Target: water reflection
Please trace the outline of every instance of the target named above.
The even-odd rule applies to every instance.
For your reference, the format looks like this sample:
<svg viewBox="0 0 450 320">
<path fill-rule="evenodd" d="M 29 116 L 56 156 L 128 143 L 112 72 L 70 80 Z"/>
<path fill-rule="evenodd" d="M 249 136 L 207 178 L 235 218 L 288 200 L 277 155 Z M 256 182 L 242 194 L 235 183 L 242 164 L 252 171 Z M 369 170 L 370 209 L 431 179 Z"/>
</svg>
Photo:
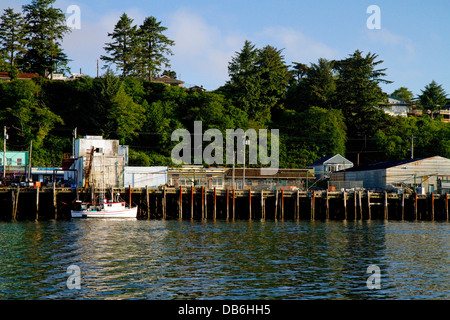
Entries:
<svg viewBox="0 0 450 320">
<path fill-rule="evenodd" d="M 330 299 L 449 298 L 449 261 L 448 250 L 449 224 L 353 221 L 302 222 L 246 221 L 229 222 L 109 220 L 79 220 L 30 223 L 0 223 L 0 299 L 250 299 Z M 368 265 L 377 264 L 382 272 L 381 290 L 369 290 L 366 285 Z M 67 269 L 71 265 L 78 265 L 81 270 L 81 290 L 71 290 L 66 287 Z"/>
</svg>

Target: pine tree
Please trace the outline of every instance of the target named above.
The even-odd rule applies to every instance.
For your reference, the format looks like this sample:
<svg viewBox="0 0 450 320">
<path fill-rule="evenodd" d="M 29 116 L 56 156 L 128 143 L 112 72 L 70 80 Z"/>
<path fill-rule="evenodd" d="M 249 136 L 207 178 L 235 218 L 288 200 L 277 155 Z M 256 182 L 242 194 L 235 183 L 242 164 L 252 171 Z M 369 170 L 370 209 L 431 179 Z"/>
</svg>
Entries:
<svg viewBox="0 0 450 320">
<path fill-rule="evenodd" d="M 20 13 L 15 13 L 11 7 L 4 10 L 4 14 L 0 18 L 0 55 L 2 55 L 9 64 L 9 71 L 13 79 L 17 74 L 17 67 L 16 60 L 22 56 L 25 52 L 25 40 L 24 19 Z"/>
<path fill-rule="evenodd" d="M 105 67 L 115 64 L 117 69 L 122 71 L 122 76 L 125 77 L 133 73 L 135 69 L 136 59 L 136 49 L 137 45 L 136 36 L 136 26 L 132 26 L 133 19 L 129 18 L 126 13 L 123 13 L 115 26 L 113 33 L 108 33 L 108 36 L 112 38 L 113 42 L 106 43 L 104 48 L 106 52 L 110 54 L 110 56 L 101 56 L 101 60 L 105 61 L 107 65 Z"/>
<path fill-rule="evenodd" d="M 25 15 L 25 26 L 27 33 L 27 51 L 22 60 L 21 64 L 26 71 L 37 73 L 42 76 L 46 76 L 50 74 L 52 78 L 54 73 L 65 69 L 69 60 L 61 47 L 61 42 L 65 34 L 69 33 L 71 30 L 66 24 L 65 15 L 61 9 L 54 8 L 52 5 L 56 0 L 32 0 L 31 4 L 23 6 L 23 11 Z"/>
<path fill-rule="evenodd" d="M 139 49 L 137 53 L 138 65 L 138 73 L 149 80 L 157 75 L 161 70 L 163 64 L 166 68 L 170 68 L 169 60 L 166 55 L 174 55 L 169 46 L 174 46 L 174 41 L 170 40 L 163 33 L 167 28 L 161 25 L 161 22 L 158 22 L 155 17 L 151 16 L 152 17 L 147 17 L 137 31 L 137 39 L 139 43 Z"/>
<path fill-rule="evenodd" d="M 433 80 L 431 83 L 425 86 L 425 90 L 421 90 L 422 94 L 419 96 L 421 104 L 427 109 L 434 110 L 446 104 L 447 100 L 447 95 L 444 89 Z"/>
</svg>

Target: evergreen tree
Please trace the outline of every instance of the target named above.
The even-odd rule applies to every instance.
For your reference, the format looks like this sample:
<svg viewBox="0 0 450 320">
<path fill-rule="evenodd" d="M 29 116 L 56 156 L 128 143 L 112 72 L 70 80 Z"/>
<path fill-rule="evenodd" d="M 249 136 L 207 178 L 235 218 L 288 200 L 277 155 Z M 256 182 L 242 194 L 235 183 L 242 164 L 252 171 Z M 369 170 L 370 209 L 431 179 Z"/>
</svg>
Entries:
<svg viewBox="0 0 450 320">
<path fill-rule="evenodd" d="M 413 97 L 413 93 L 405 87 L 401 87 L 397 89 L 390 95 L 392 96 L 403 100 L 406 102 L 410 102 Z"/>
<path fill-rule="evenodd" d="M 309 67 L 299 64 L 301 75 L 295 83 L 291 83 L 288 89 L 286 103 L 289 108 L 300 111 L 303 111 L 313 106 L 316 106 L 322 108 L 332 108 L 334 103 L 333 99 L 336 92 L 336 86 L 333 66 L 335 62 L 320 58 L 317 64 L 313 64 Z M 297 69 L 295 69 L 293 73 L 297 73 Z"/>
<path fill-rule="evenodd" d="M 423 93 L 419 96 L 422 106 L 427 109 L 434 110 L 440 107 L 445 105 L 447 101 L 447 95 L 444 89 L 433 80 L 431 83 L 425 86 L 425 90 L 421 90 Z"/>
<path fill-rule="evenodd" d="M 104 56 L 102 55 L 100 59 L 106 62 L 106 68 L 112 64 L 116 65 L 117 70 L 121 70 L 123 78 L 133 73 L 135 69 L 136 59 L 136 49 L 137 45 L 136 36 L 136 26 L 132 26 L 133 19 L 129 18 L 126 13 L 123 13 L 115 26 L 113 33 L 108 33 L 108 36 L 112 38 L 113 42 L 106 43 L 104 49 L 111 56 Z"/>
<path fill-rule="evenodd" d="M 11 7 L 4 10 L 4 14 L 0 18 L 0 47 L 1 55 L 8 61 L 9 67 L 9 71 L 13 80 L 17 75 L 17 67 L 16 60 L 22 56 L 25 52 L 25 41 L 24 19 L 20 13 L 15 13 Z"/>
<path fill-rule="evenodd" d="M 174 41 L 170 40 L 163 33 L 167 28 L 161 25 L 161 22 L 158 22 L 155 17 L 151 16 L 152 17 L 147 17 L 137 31 L 138 50 L 137 55 L 138 64 L 137 68 L 138 74 L 144 77 L 148 80 L 150 80 L 158 74 L 161 70 L 163 64 L 166 68 L 170 68 L 169 60 L 165 55 L 174 55 L 169 47 L 174 45 Z"/>
<path fill-rule="evenodd" d="M 387 98 L 378 84 L 382 83 L 392 83 L 381 78 L 385 76 L 385 69 L 377 69 L 375 68 L 384 61 L 376 61 L 378 55 L 369 53 L 364 57 L 361 51 L 357 50 L 346 59 L 333 62 L 337 73 L 335 106 L 342 110 L 347 122 L 347 126 L 350 132 L 356 133 L 373 134 L 376 127 L 376 122 L 377 112 L 375 108 L 378 104 Z"/>
<path fill-rule="evenodd" d="M 61 42 L 65 34 L 70 33 L 70 29 L 66 24 L 65 15 L 61 9 L 54 8 L 52 5 L 56 0 L 32 0 L 31 4 L 23 6 L 23 11 L 25 15 L 25 20 L 27 35 L 27 51 L 22 60 L 21 65 L 26 71 L 36 73 L 42 76 L 50 74 L 52 79 L 54 73 L 65 69 L 69 60 L 61 47 Z"/>
</svg>

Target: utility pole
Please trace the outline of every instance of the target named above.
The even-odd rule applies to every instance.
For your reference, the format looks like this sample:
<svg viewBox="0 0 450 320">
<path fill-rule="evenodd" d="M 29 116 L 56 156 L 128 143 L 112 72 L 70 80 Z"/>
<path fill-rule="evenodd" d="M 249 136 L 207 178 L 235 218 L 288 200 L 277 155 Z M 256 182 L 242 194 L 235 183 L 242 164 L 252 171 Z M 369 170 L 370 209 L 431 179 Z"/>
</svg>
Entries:
<svg viewBox="0 0 450 320">
<path fill-rule="evenodd" d="M 98 58 L 97 61 L 97 79 L 99 76 L 99 69 Z"/>
<path fill-rule="evenodd" d="M 414 159 L 414 140 L 415 136 L 411 135 L 411 159 Z"/>
<path fill-rule="evenodd" d="M 73 130 L 72 149 L 72 158 L 75 158 L 75 141 L 77 137 L 77 127 Z"/>
</svg>

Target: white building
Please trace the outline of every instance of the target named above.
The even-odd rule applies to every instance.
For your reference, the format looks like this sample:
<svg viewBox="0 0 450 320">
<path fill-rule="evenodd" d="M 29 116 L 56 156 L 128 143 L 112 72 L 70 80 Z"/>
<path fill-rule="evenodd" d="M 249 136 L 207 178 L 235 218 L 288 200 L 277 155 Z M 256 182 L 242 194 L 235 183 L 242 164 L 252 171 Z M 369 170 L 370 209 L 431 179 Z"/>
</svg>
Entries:
<svg viewBox="0 0 450 320">
<path fill-rule="evenodd" d="M 100 136 L 86 136 L 75 140 L 74 149 L 73 162 L 69 169 L 74 170 L 65 172 L 65 179 L 73 181 L 80 187 L 85 187 L 87 182 L 94 187 L 124 187 L 124 168 L 128 163 L 128 146 L 121 146 L 118 140 L 107 140 Z"/>
<path fill-rule="evenodd" d="M 362 181 L 364 188 L 369 189 L 383 190 L 388 189 L 410 189 L 413 191 L 417 188 L 423 188 L 423 192 L 447 192 L 450 188 L 450 159 L 438 156 L 429 157 L 429 158 L 379 162 L 353 168 L 345 171 L 335 172 L 330 179 L 333 181 Z"/>
<path fill-rule="evenodd" d="M 167 184 L 167 179 L 168 167 L 159 166 L 151 167 L 127 167 L 127 165 L 124 169 L 124 186 L 139 187 L 156 187 Z"/>
<path fill-rule="evenodd" d="M 354 165 L 353 163 L 344 157 L 339 154 L 332 156 L 327 156 L 317 160 L 309 165 L 309 168 L 313 168 L 317 179 L 324 178 L 329 178 L 331 173 L 337 171 L 351 169 Z"/>
</svg>

